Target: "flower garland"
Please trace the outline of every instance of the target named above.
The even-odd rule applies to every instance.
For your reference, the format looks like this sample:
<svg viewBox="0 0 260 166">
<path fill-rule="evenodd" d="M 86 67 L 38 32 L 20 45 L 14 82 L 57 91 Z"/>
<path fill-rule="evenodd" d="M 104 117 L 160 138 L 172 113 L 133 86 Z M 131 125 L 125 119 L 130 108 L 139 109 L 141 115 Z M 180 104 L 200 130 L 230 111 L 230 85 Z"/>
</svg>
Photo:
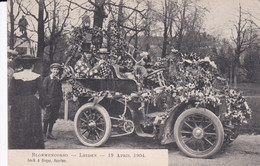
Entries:
<svg viewBox="0 0 260 166">
<path fill-rule="evenodd" d="M 104 32 L 103 31 L 101 28 L 95 27 L 93 29 L 85 27 L 83 28 L 79 27 L 75 27 L 73 31 L 70 33 L 68 38 L 67 39 L 67 43 L 69 47 L 67 49 L 65 53 L 66 55 L 70 56 L 74 56 L 81 52 L 82 50 L 82 44 L 86 41 L 93 40 L 91 39 L 103 37 Z M 96 52 L 96 48 L 92 48 L 92 51 L 95 52 Z"/>
<path fill-rule="evenodd" d="M 239 124 L 247 123 L 247 121 L 251 116 L 251 110 L 242 95 L 234 90 L 225 87 L 225 90 L 216 89 L 213 85 L 214 81 L 216 81 L 216 77 L 215 73 L 208 70 L 199 66 L 201 65 L 195 61 L 192 65 L 193 67 L 188 66 L 184 67 L 184 63 L 179 63 L 179 69 L 174 78 L 175 82 L 175 85 L 171 84 L 164 87 L 160 87 L 152 89 L 144 89 L 138 92 L 134 93 L 126 97 L 130 100 L 134 100 L 140 102 L 149 102 L 155 104 L 159 97 L 158 96 L 165 93 L 173 98 L 174 105 L 179 104 L 183 102 L 187 103 L 192 100 L 195 101 L 195 106 L 201 106 L 210 105 L 216 107 L 221 104 L 221 100 L 224 96 L 227 106 L 227 110 L 224 114 L 225 119 L 232 120 L 234 123 Z M 82 95 L 84 87 L 81 84 L 81 86 L 73 89 L 78 90 L 77 94 Z M 116 92 L 110 92 L 105 94 L 111 94 L 113 96 Z M 101 93 L 97 92 L 99 94 L 103 94 L 105 93 Z M 96 95 L 93 92 L 92 95 Z"/>
</svg>

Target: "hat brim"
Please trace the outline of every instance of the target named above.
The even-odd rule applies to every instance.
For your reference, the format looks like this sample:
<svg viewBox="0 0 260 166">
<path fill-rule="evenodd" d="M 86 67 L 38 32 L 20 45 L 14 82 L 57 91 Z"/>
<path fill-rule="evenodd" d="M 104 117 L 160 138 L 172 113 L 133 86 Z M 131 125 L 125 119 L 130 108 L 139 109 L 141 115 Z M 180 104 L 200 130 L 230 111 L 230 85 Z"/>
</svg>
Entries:
<svg viewBox="0 0 260 166">
<path fill-rule="evenodd" d="M 36 61 L 40 60 L 40 58 L 31 56 L 29 55 L 24 55 L 26 56 L 21 56 L 16 58 L 16 60 L 21 61 Z"/>
<path fill-rule="evenodd" d="M 61 69 L 63 67 L 59 64 L 52 64 L 50 67 L 50 69 L 55 68 Z"/>
</svg>

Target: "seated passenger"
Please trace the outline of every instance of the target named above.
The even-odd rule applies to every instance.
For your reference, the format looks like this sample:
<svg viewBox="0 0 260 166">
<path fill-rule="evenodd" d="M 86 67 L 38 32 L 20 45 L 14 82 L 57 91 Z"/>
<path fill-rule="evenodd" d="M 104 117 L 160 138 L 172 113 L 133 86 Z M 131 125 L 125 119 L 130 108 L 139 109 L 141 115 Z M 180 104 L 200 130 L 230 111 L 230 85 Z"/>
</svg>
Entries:
<svg viewBox="0 0 260 166">
<path fill-rule="evenodd" d="M 92 54 L 84 52 L 81 57 L 76 63 L 74 68 L 75 72 L 75 77 L 82 78 L 88 78 L 90 73 L 89 74 L 90 70 L 94 67 L 93 66 Z"/>
</svg>

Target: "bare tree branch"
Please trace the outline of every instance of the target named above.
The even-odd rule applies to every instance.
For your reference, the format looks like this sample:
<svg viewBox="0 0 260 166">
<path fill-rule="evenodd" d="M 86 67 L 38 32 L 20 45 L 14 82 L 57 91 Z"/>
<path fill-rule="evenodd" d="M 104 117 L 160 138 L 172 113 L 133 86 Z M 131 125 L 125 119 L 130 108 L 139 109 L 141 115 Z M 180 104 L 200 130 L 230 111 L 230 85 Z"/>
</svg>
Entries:
<svg viewBox="0 0 260 166">
<path fill-rule="evenodd" d="M 76 3 L 71 0 L 66 0 L 69 2 L 72 4 L 73 4 L 80 8 L 85 10 L 94 12 L 95 10 L 83 7 L 82 5 L 86 3 L 86 2 L 80 5 Z M 73 10 L 76 8 L 72 9 Z"/>
<path fill-rule="evenodd" d="M 44 20 L 45 23 L 49 17 L 49 12 L 48 14 L 47 8 L 45 4 L 45 1 L 43 1 L 43 5 L 46 16 L 45 17 L 43 20 Z"/>
<path fill-rule="evenodd" d="M 109 5 L 117 7 L 121 7 L 132 10 L 137 12 L 144 17 L 143 11 L 144 13 L 145 9 L 141 10 L 139 10 L 135 8 L 133 8 L 129 6 L 122 5 L 118 5 L 114 3 L 109 2 L 104 4 L 105 5 Z"/>
<path fill-rule="evenodd" d="M 67 10 L 67 15 L 66 15 L 64 20 L 61 26 L 61 29 L 58 31 L 56 36 L 61 34 L 64 28 L 66 22 L 68 18 L 70 13 L 71 5 L 73 3 L 70 2 L 68 7 Z"/>
<path fill-rule="evenodd" d="M 25 7 L 19 2 L 17 0 L 17 3 L 19 7 L 19 10 L 20 8 L 22 12 L 26 15 L 32 16 L 34 19 L 38 21 L 38 18 L 33 14 Z M 24 8 L 24 9 L 23 10 L 23 8 Z"/>
</svg>

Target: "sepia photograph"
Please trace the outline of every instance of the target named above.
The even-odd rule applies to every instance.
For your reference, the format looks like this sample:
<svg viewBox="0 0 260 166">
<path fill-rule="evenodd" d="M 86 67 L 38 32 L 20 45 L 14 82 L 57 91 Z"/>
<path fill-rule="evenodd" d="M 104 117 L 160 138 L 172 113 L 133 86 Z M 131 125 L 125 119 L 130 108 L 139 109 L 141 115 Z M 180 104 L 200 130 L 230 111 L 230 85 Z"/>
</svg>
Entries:
<svg viewBox="0 0 260 166">
<path fill-rule="evenodd" d="M 260 160 L 260 17 L 260 0 L 6 0 L 6 21 L 1 23 L 7 25 L 6 34 L 7 38 L 6 51 L 7 63 L 6 83 L 7 97 L 6 120 L 8 143 L 8 166 L 86 165 L 93 166 L 106 165 L 110 166 L 131 165 L 165 166 L 186 165 L 212 165 L 216 166 L 235 165 L 239 166 L 250 165 L 259 165 Z"/>
</svg>

